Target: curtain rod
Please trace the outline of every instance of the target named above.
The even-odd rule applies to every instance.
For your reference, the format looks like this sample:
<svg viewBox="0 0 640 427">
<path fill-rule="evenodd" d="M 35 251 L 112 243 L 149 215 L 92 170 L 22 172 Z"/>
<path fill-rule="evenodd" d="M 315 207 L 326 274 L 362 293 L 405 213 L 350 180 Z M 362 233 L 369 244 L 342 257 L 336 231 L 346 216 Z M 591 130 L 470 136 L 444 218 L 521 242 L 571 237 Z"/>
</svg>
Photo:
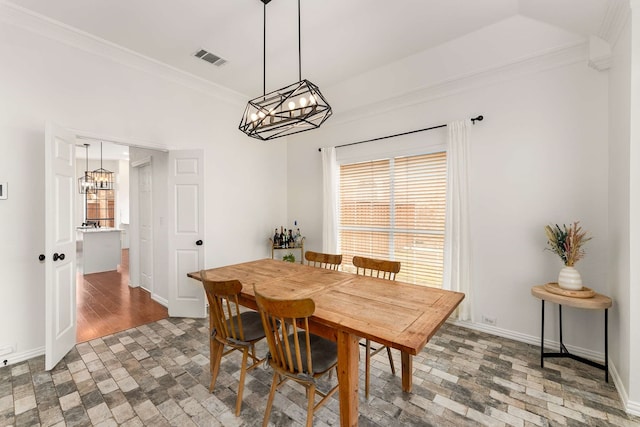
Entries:
<svg viewBox="0 0 640 427">
<path fill-rule="evenodd" d="M 391 138 L 415 133 L 425 131 L 446 127 L 447 127 L 447 124 L 443 124 L 441 125 L 425 128 L 386 136 L 374 138 L 366 140 L 350 143 L 335 146 L 335 148 L 339 148 L 354 145 L 370 142 Z M 473 125 L 477 121 L 482 121 L 484 118 L 482 114 L 478 116 L 470 119 Z M 318 148 L 318 151 L 321 151 L 321 148 Z"/>
</svg>

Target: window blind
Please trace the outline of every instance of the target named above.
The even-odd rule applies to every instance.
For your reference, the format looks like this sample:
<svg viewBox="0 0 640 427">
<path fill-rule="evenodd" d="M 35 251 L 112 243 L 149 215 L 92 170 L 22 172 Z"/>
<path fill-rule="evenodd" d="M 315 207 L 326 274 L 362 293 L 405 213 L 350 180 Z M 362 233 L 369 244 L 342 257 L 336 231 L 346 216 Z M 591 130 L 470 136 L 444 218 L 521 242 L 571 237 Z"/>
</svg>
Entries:
<svg viewBox="0 0 640 427">
<path fill-rule="evenodd" d="M 446 151 L 423 155 L 402 157 L 350 164 L 343 164 L 340 168 L 340 212 L 339 241 L 345 270 L 355 271 L 351 261 L 354 255 L 401 261 L 401 270 L 396 279 L 405 282 L 436 287 L 442 287 L 444 256 L 444 232 L 446 208 Z"/>
</svg>

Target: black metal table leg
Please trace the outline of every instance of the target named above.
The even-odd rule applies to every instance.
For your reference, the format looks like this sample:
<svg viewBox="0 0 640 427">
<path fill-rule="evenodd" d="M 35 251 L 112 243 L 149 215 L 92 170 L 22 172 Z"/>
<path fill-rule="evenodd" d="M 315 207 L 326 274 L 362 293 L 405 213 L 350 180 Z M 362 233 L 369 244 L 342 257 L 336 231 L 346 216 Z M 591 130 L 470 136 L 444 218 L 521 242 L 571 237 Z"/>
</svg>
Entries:
<svg viewBox="0 0 640 427">
<path fill-rule="evenodd" d="M 546 285 L 532 286 L 532 295 L 541 299 L 541 324 L 540 347 L 540 366 L 544 369 L 544 359 L 549 357 L 554 358 L 569 358 L 588 365 L 605 371 L 605 380 L 609 383 L 608 340 L 608 309 L 613 304 L 609 297 L 599 294 L 595 294 L 592 299 L 587 301 L 583 299 L 565 296 L 561 296 L 554 292 L 551 292 L 545 289 Z M 571 307 L 589 309 L 604 309 L 605 313 L 604 350 L 604 363 L 599 363 L 571 353 L 564 344 L 563 330 L 562 307 L 563 304 Z M 544 346 L 545 324 L 545 299 L 557 304 L 559 316 L 558 322 L 559 330 L 559 351 L 555 352 L 545 352 Z"/>
<path fill-rule="evenodd" d="M 542 321 L 541 330 L 541 368 L 544 368 L 544 330 L 545 310 L 545 300 L 543 299 L 541 300 L 542 304 L 542 313 L 541 317 Z"/>
<path fill-rule="evenodd" d="M 562 305 L 558 303 L 559 309 L 559 331 L 560 349 L 560 353 L 564 352 L 563 351 L 564 346 L 563 341 L 563 336 L 562 317 Z"/>
<path fill-rule="evenodd" d="M 604 330 L 605 338 L 605 362 L 604 366 L 605 372 L 605 379 L 607 383 L 609 382 L 608 365 L 608 309 L 605 309 L 605 332 Z"/>
</svg>

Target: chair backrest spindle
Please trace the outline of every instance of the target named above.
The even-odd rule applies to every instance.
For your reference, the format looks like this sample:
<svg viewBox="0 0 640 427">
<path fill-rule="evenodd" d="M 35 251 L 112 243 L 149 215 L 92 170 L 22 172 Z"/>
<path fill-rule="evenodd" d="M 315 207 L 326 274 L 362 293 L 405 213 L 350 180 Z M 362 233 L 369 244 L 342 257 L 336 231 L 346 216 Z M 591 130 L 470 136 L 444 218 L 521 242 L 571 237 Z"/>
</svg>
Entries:
<svg viewBox="0 0 640 427">
<path fill-rule="evenodd" d="M 273 299 L 263 296 L 256 292 L 256 299 L 265 329 L 271 327 L 276 333 L 267 335 L 267 340 L 271 356 L 271 362 L 280 368 L 294 374 L 304 374 L 313 372 L 310 344 L 310 336 L 308 318 L 315 310 L 315 305 L 312 299 L 304 299 L 289 301 Z M 289 335 L 287 325 L 292 327 L 293 333 Z"/>
<path fill-rule="evenodd" d="M 242 284 L 237 280 L 222 281 L 214 282 L 203 280 L 203 284 L 209 305 L 210 325 L 222 339 L 232 339 L 238 341 L 244 341 L 244 337 L 242 321 L 240 314 L 240 305 L 238 296 L 242 289 Z M 201 276 L 206 279 L 206 272 L 202 271 Z"/>
<path fill-rule="evenodd" d="M 354 256 L 352 262 L 356 269 L 356 274 L 380 278 L 390 280 L 395 280 L 397 274 L 400 270 L 401 263 L 396 261 L 383 260 L 358 256 Z"/>
<path fill-rule="evenodd" d="M 328 254 L 311 251 L 305 251 L 305 258 L 307 261 L 307 265 L 334 270 L 338 270 L 339 267 L 342 261 L 342 255 L 334 254 Z"/>
</svg>

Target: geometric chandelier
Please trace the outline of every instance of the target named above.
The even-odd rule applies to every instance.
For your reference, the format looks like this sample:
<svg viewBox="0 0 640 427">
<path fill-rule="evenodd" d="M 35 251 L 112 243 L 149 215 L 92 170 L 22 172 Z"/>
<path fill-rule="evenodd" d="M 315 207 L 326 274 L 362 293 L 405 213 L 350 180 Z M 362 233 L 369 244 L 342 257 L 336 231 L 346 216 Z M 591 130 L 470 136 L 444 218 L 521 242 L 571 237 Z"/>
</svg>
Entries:
<svg viewBox="0 0 640 427">
<path fill-rule="evenodd" d="M 301 78 L 300 17 L 300 0 L 298 2 L 299 81 L 278 90 L 266 94 L 266 5 L 272 0 L 261 0 L 264 6 L 263 73 L 263 95 L 250 100 L 246 107 L 240 124 L 239 129 L 251 137 L 263 140 L 269 140 L 317 128 L 331 116 L 332 111 L 330 106 L 316 85 L 309 81 Z"/>
<path fill-rule="evenodd" d="M 114 173 L 103 168 L 102 167 L 102 142 L 100 142 L 100 168 L 93 171 L 89 173 L 90 177 L 92 178 L 95 183 L 95 190 L 113 190 L 114 186 Z"/>
<path fill-rule="evenodd" d="M 95 182 L 91 176 L 88 170 L 88 150 L 89 144 L 85 143 L 85 155 L 86 159 L 85 170 L 84 175 L 78 179 L 78 188 L 80 194 L 95 194 Z"/>
</svg>

